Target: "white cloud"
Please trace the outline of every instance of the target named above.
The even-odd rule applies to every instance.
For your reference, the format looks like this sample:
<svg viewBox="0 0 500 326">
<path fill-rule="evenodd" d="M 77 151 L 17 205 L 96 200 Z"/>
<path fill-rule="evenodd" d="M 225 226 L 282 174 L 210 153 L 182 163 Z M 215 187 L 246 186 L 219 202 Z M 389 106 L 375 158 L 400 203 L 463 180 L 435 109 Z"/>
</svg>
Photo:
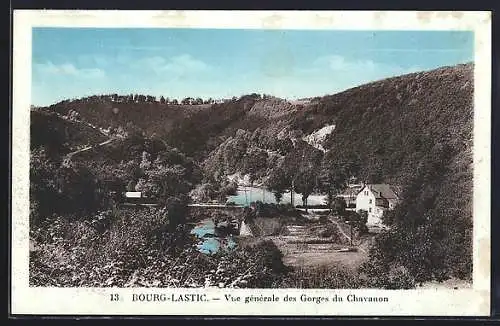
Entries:
<svg viewBox="0 0 500 326">
<path fill-rule="evenodd" d="M 331 70 L 350 70 L 357 69 L 365 71 L 372 71 L 376 69 L 376 64 L 371 60 L 348 61 L 344 57 L 340 56 L 331 56 L 328 60 L 328 64 Z"/>
<path fill-rule="evenodd" d="M 57 75 L 63 75 L 76 77 L 81 78 L 101 78 L 105 76 L 105 72 L 98 68 L 76 68 L 73 64 L 69 63 L 59 64 L 55 64 L 50 61 L 42 64 L 35 64 L 35 66 L 39 72 L 46 74 Z"/>
<path fill-rule="evenodd" d="M 358 74 L 370 76 L 375 75 L 390 75 L 403 74 L 419 70 L 419 67 L 413 67 L 407 68 L 394 64 L 376 62 L 370 59 L 352 60 L 340 55 L 330 55 L 321 57 L 315 60 L 313 70 L 328 68 L 333 71 L 340 72 L 349 72 L 353 74 Z"/>
<path fill-rule="evenodd" d="M 184 54 L 176 56 L 167 59 L 159 56 L 149 57 L 144 58 L 136 62 L 133 66 L 137 68 L 145 68 L 154 71 L 158 73 L 165 72 L 170 72 L 179 75 L 194 73 L 203 72 L 210 70 L 210 66 L 204 62 L 195 58 L 188 54 Z"/>
</svg>

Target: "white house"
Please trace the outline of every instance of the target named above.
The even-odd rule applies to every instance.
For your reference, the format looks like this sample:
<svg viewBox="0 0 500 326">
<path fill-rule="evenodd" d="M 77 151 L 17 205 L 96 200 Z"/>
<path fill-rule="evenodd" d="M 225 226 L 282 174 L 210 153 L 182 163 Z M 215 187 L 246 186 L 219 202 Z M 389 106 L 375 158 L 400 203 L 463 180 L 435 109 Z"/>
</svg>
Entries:
<svg viewBox="0 0 500 326">
<path fill-rule="evenodd" d="M 356 200 L 356 211 L 364 210 L 368 212 L 368 218 L 367 225 L 378 225 L 382 224 L 382 216 L 386 210 L 392 210 L 398 202 L 399 198 L 397 194 L 398 192 L 395 186 L 387 184 L 366 184 L 357 195 Z"/>
</svg>

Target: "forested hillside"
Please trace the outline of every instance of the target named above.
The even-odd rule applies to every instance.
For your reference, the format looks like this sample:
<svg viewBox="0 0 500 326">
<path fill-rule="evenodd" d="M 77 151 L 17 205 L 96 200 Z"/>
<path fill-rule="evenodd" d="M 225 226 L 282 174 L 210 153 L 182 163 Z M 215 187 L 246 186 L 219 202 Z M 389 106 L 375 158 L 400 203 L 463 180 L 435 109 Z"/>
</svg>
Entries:
<svg viewBox="0 0 500 326">
<path fill-rule="evenodd" d="M 42 223 L 54 213 L 61 214 L 70 214 L 79 219 L 87 219 L 94 213 L 109 206 L 111 201 L 118 199 L 111 196 L 111 192 L 134 191 L 142 191 L 153 199 L 160 200 L 165 203 L 170 200 L 187 202 L 186 194 L 202 179 L 196 163 L 177 149 L 170 146 L 160 139 L 146 136 L 135 128 L 125 128 L 125 133 L 118 138 L 112 134 L 106 136 L 97 128 L 92 128 L 80 121 L 67 120 L 59 115 L 38 110 L 31 110 L 31 128 L 30 187 L 31 221 L 35 224 Z"/>
<path fill-rule="evenodd" d="M 238 173 L 250 175 L 251 181 L 259 181 L 279 196 L 293 185 L 304 198 L 315 192 L 334 194 L 343 190 L 351 176 L 368 183 L 389 183 L 402 188 L 403 201 L 394 211 L 384 217 L 391 230 L 378 237 L 364 270 L 368 275 L 388 275 L 392 269 L 404 268 L 418 281 L 451 277 L 470 278 L 472 270 L 471 236 L 472 232 L 472 137 L 473 115 L 473 64 L 466 64 L 391 78 L 364 85 L 333 95 L 315 98 L 298 105 L 279 99 L 253 94 L 219 104 L 197 105 L 173 105 L 157 102 L 114 101 L 100 98 L 62 102 L 42 110 L 66 114 L 71 110 L 78 112 L 81 119 L 103 128 L 122 128 L 128 132 L 128 138 L 100 150 L 101 155 L 89 156 L 83 161 L 103 178 L 107 175 L 123 175 L 123 180 L 146 183 L 156 177 L 164 164 L 172 168 L 167 180 L 189 180 L 182 193 L 186 192 L 198 183 L 220 188 L 228 176 Z M 59 128 L 54 128 L 56 134 L 50 133 L 33 142 L 52 143 L 51 137 L 59 139 Z M 87 134 L 82 130 L 69 138 L 75 141 Z M 329 130 L 319 137 L 308 137 L 321 130 Z M 148 190 L 159 191 L 153 181 Z M 32 131 L 38 128 L 32 114 Z M 310 141 L 321 138 L 321 145 Z M 153 173 L 150 164 L 159 168 Z"/>
<path fill-rule="evenodd" d="M 165 136 L 173 127 L 177 123 L 183 120 L 197 112 L 210 106 L 210 104 L 200 104 L 192 105 L 173 103 L 167 103 L 163 100 L 158 101 L 154 97 L 143 95 L 129 96 L 103 95 L 101 96 L 92 96 L 79 99 L 62 101 L 43 109 L 56 112 L 62 115 L 67 115 L 72 111 L 77 113 L 81 120 L 103 128 L 137 128 L 144 132 L 147 136 Z"/>
<path fill-rule="evenodd" d="M 62 119 L 58 114 L 48 111 L 32 110 L 30 115 L 31 123 L 31 140 L 30 144 L 31 150 L 44 145 L 50 152 L 58 155 L 72 151 L 87 145 L 101 142 L 107 139 L 103 134 L 87 125 L 75 121 Z"/>
<path fill-rule="evenodd" d="M 318 104 L 296 117 L 292 125 L 306 133 L 329 123 L 337 126 L 327 140 L 325 160 L 337 165 L 347 158 L 357 158 L 358 177 L 370 183 L 386 182 L 403 186 L 403 201 L 397 209 L 386 216 L 387 223 L 394 226 L 391 231 L 378 239 L 370 263 L 378 268 L 375 273 L 380 273 L 383 265 L 386 272 L 396 265 L 403 265 L 419 281 L 431 278 L 445 278 L 450 275 L 462 277 L 471 277 L 472 267 L 472 139 L 473 117 L 473 64 L 445 68 L 393 78 L 355 88 L 339 94 L 319 99 Z"/>
</svg>

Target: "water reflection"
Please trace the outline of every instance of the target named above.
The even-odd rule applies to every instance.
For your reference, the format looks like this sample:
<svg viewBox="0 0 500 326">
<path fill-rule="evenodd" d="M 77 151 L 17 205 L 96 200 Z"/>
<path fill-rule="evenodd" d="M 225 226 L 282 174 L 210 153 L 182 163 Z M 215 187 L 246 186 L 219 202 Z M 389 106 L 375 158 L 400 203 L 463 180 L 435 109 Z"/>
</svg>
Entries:
<svg viewBox="0 0 500 326">
<path fill-rule="evenodd" d="M 238 205 L 248 205 L 252 202 L 260 201 L 264 203 L 277 204 L 275 197 L 273 193 L 264 188 L 256 187 L 246 187 L 240 186 L 237 191 L 237 194 L 233 196 L 229 196 L 227 202 L 233 202 Z M 308 198 L 308 205 L 322 205 L 326 204 L 326 195 L 310 195 Z M 281 200 L 281 204 L 291 204 L 291 196 L 289 191 L 283 193 Z M 302 195 L 294 192 L 293 197 L 294 205 L 302 205 Z"/>
<path fill-rule="evenodd" d="M 191 234 L 195 234 L 200 240 L 200 242 L 197 246 L 199 251 L 205 254 L 213 254 L 217 252 L 222 248 L 228 250 L 235 248 L 237 244 L 236 243 L 232 235 L 225 236 L 221 236 L 215 227 L 215 223 L 211 220 L 208 219 L 201 222 L 197 225 L 191 230 Z"/>
</svg>

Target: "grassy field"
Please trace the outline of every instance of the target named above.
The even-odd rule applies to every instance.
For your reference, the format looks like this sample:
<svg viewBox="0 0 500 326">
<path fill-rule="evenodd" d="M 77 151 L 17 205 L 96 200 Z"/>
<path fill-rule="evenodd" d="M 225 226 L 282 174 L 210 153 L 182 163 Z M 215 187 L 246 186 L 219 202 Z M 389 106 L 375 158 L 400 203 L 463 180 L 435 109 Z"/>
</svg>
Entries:
<svg viewBox="0 0 500 326">
<path fill-rule="evenodd" d="M 356 239 L 355 243 L 358 250 L 354 252 L 339 252 L 338 250 L 344 248 L 349 247 L 349 240 L 340 232 L 335 224 L 329 221 L 326 223 L 319 222 L 319 216 L 313 215 L 307 217 L 308 223 L 288 223 L 285 230 L 282 234 L 267 236 L 263 238 L 273 241 L 283 254 L 283 261 L 285 265 L 292 267 L 302 267 L 300 268 L 340 265 L 352 268 L 358 268 L 368 257 L 368 249 L 372 236 L 368 235 Z"/>
</svg>

